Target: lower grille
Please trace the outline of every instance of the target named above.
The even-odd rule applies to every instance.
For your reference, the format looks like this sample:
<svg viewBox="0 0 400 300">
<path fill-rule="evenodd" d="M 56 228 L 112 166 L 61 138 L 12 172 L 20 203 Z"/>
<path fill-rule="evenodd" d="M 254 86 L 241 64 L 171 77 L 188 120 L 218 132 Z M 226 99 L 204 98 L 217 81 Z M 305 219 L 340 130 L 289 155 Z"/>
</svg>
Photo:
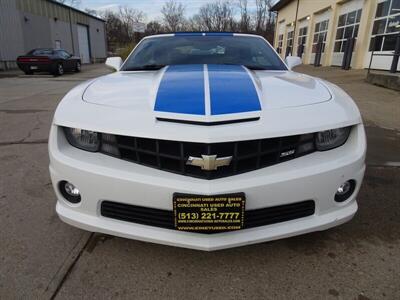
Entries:
<svg viewBox="0 0 400 300">
<path fill-rule="evenodd" d="M 163 210 L 131 205 L 109 201 L 103 201 L 101 204 L 101 215 L 105 217 L 139 224 L 164 228 L 169 229 L 174 229 L 174 218 L 173 211 Z M 315 211 L 315 202 L 311 200 L 299 202 L 290 204 L 245 211 L 245 215 L 244 228 L 251 228 L 279 223 L 297 219 L 313 215 Z"/>
</svg>

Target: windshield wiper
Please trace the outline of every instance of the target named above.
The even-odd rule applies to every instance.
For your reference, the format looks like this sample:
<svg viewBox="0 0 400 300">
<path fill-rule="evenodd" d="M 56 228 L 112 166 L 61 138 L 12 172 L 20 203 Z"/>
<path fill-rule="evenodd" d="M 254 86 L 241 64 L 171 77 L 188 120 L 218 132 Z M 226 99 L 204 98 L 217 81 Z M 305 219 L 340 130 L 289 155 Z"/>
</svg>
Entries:
<svg viewBox="0 0 400 300">
<path fill-rule="evenodd" d="M 150 64 L 148 65 L 139 66 L 135 67 L 129 68 L 124 69 L 124 71 L 132 71 L 149 70 L 159 70 L 164 67 L 165 67 L 165 65 L 157 64 Z"/>
<path fill-rule="evenodd" d="M 268 70 L 267 68 L 259 66 L 253 65 L 242 65 L 245 67 L 251 70 Z M 238 64 L 230 63 L 223 63 L 223 65 L 236 65 Z"/>
<path fill-rule="evenodd" d="M 254 70 L 268 70 L 267 68 L 259 66 L 245 65 L 244 65 L 247 69 Z"/>
<path fill-rule="evenodd" d="M 133 67 L 124 69 L 124 71 L 132 71 L 151 70 L 159 70 L 167 65 L 157 64 L 147 64 L 149 65 L 137 66 Z M 259 66 L 251 65 L 243 65 L 247 68 L 251 70 L 268 70 L 267 68 Z M 233 65 L 235 64 L 224 63 L 224 65 Z"/>
</svg>

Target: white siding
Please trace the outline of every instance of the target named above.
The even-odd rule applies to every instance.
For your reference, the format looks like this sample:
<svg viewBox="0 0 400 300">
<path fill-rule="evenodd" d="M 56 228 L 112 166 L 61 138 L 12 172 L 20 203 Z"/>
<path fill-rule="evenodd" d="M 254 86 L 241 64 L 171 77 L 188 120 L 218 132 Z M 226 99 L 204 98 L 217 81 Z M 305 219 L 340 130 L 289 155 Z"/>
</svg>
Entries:
<svg viewBox="0 0 400 300">
<path fill-rule="evenodd" d="M 82 53 L 85 62 L 90 62 L 91 57 L 93 60 L 104 59 L 106 56 L 105 23 L 101 20 L 70 8 L 45 0 L 0 0 L 0 70 L 9 66 L 16 67 L 15 61 L 17 56 L 24 54 L 33 48 L 42 47 L 55 47 L 56 41 L 60 41 L 61 47 L 78 56 Z M 79 41 L 78 30 L 79 24 L 84 24 L 89 26 L 85 37 L 81 36 L 81 41 Z M 71 15 L 72 27 L 70 24 L 70 17 Z"/>
<path fill-rule="evenodd" d="M 14 61 L 16 57 L 24 52 L 24 44 L 22 36 L 22 30 L 21 26 L 19 13 L 16 8 L 15 0 L 0 0 L 0 61 Z"/>
</svg>

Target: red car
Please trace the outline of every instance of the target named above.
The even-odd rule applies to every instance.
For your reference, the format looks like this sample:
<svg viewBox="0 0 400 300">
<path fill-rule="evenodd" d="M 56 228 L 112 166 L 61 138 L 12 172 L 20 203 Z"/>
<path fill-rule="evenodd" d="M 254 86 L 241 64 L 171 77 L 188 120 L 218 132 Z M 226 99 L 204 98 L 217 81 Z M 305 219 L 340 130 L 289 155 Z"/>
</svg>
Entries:
<svg viewBox="0 0 400 300">
<path fill-rule="evenodd" d="M 17 65 L 25 74 L 30 75 L 36 72 L 48 72 L 56 76 L 60 76 L 64 74 L 64 72 L 69 71 L 79 72 L 81 69 L 81 61 L 79 57 L 74 56 L 66 51 L 61 49 L 41 48 L 43 49 L 36 49 L 32 50 L 25 55 L 17 57 Z"/>
</svg>

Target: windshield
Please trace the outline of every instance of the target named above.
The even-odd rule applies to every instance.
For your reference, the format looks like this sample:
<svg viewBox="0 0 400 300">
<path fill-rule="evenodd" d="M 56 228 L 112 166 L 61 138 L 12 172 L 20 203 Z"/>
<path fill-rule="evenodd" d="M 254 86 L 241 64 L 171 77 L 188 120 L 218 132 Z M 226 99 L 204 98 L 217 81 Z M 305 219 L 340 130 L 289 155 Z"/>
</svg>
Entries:
<svg viewBox="0 0 400 300">
<path fill-rule="evenodd" d="M 271 47 L 262 39 L 258 37 L 225 35 L 225 36 L 205 36 L 201 35 L 193 35 L 171 36 L 150 38 L 143 40 L 124 64 L 122 71 L 145 70 L 156 70 L 168 65 L 197 64 L 226 64 L 243 65 L 250 69 L 261 70 L 287 70 L 285 65 Z"/>
</svg>

